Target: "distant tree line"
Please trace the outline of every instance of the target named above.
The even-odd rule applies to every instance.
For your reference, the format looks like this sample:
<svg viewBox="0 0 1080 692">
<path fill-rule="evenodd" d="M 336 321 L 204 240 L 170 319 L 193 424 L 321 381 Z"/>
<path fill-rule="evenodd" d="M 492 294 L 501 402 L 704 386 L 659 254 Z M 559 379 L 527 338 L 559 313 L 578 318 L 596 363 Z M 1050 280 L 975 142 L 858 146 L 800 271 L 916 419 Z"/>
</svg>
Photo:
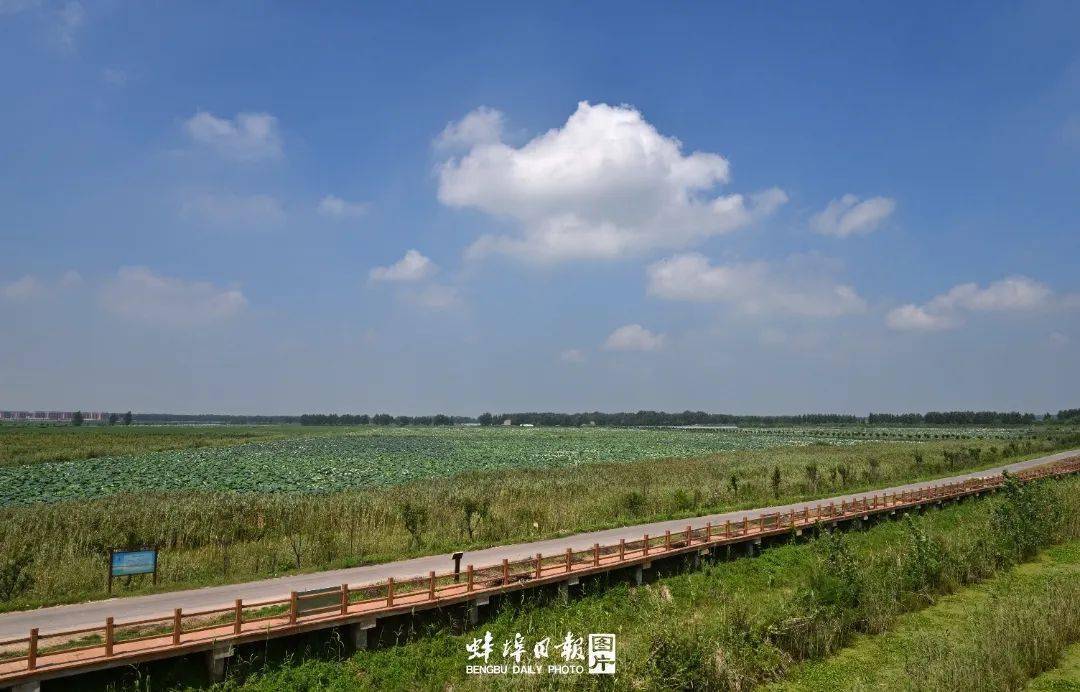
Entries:
<svg viewBox="0 0 1080 692">
<path fill-rule="evenodd" d="M 475 422 L 475 418 L 459 416 L 450 416 L 442 414 L 417 416 L 407 416 L 403 415 L 395 416 L 386 413 L 373 415 L 363 414 L 304 414 L 299 417 L 300 425 L 367 425 L 388 426 L 392 425 L 403 426 L 447 426 L 458 424 Z"/>
<path fill-rule="evenodd" d="M 234 424 L 286 424 L 299 422 L 301 416 L 289 415 L 239 415 L 217 414 L 179 414 L 157 413 L 136 413 L 133 418 L 140 423 L 211 423 Z"/>
<path fill-rule="evenodd" d="M 586 425 L 609 426 L 679 426 L 702 425 L 762 426 L 793 425 L 847 425 L 864 422 L 858 416 L 843 414 L 809 414 L 764 416 L 740 415 L 687 411 L 676 413 L 651 411 L 613 413 L 595 412 L 571 413 L 534 412 L 504 413 L 496 415 L 485 413 L 476 419 L 482 425 L 497 425 L 508 419 L 513 425 L 528 424 L 543 426 L 577 426 Z"/>
<path fill-rule="evenodd" d="M 1059 410 L 1056 417 L 1058 421 L 1075 421 L 1080 422 L 1080 408 L 1075 408 L 1071 409 L 1067 409 Z"/>
<path fill-rule="evenodd" d="M 867 420 L 869 424 L 882 425 L 1015 425 L 1035 423 L 1036 419 L 1033 413 L 982 411 L 949 411 L 939 412 L 894 414 L 888 413 L 870 413 Z"/>
</svg>

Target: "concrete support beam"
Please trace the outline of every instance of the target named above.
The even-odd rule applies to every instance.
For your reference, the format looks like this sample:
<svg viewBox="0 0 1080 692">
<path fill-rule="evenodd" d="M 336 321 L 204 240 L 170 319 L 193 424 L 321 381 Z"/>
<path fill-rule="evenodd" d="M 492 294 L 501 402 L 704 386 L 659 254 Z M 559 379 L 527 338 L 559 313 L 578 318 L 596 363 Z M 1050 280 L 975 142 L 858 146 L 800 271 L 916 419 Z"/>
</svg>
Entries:
<svg viewBox="0 0 1080 692">
<path fill-rule="evenodd" d="M 211 682 L 219 682 L 224 681 L 226 661 L 231 658 L 234 652 L 233 646 L 228 643 L 215 643 L 213 649 L 206 653 L 207 673 Z"/>
<path fill-rule="evenodd" d="M 643 568 L 640 566 L 636 566 L 634 569 L 634 581 L 636 586 L 641 586 L 643 582 Z"/>
<path fill-rule="evenodd" d="M 471 600 L 468 605 L 468 621 L 470 625 L 476 625 L 479 619 L 479 610 L 481 606 L 486 606 L 490 603 L 490 599 L 487 597 L 482 597 Z"/>
<path fill-rule="evenodd" d="M 363 620 L 350 624 L 348 628 L 349 632 L 349 638 L 354 650 L 358 651 L 367 649 L 369 644 L 368 632 L 376 626 L 376 619 Z"/>
<path fill-rule="evenodd" d="M 40 681 L 33 680 L 14 685 L 10 688 L 11 692 L 40 692 Z"/>
</svg>

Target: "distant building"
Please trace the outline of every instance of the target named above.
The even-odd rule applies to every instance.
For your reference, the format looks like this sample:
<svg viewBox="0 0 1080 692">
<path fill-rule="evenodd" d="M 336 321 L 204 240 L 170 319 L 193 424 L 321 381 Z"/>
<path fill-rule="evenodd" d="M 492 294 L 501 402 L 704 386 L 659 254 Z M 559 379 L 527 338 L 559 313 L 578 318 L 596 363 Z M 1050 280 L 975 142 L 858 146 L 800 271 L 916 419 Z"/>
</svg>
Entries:
<svg viewBox="0 0 1080 692">
<path fill-rule="evenodd" d="M 70 423 L 74 415 L 75 411 L 0 411 L 0 420 L 5 421 Z M 106 422 L 110 414 L 105 412 L 82 411 L 84 422 Z"/>
<path fill-rule="evenodd" d="M 530 428 L 535 427 L 534 424 L 530 423 L 524 423 L 519 426 L 525 428 Z"/>
<path fill-rule="evenodd" d="M 512 423 L 511 419 L 507 418 L 502 423 L 503 426 L 510 426 L 513 424 Z"/>
</svg>

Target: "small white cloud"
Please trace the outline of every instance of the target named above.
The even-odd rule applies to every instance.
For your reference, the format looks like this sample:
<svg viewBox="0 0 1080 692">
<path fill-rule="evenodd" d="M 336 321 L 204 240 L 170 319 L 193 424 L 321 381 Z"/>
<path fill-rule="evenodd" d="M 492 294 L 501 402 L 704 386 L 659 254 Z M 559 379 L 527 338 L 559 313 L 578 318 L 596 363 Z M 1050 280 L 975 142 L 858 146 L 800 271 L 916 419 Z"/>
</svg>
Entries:
<svg viewBox="0 0 1080 692">
<path fill-rule="evenodd" d="M 100 303 L 108 312 L 133 321 L 170 328 L 187 328 L 205 326 L 225 321 L 241 312 L 247 306 L 247 300 L 239 289 L 219 288 L 208 282 L 191 281 L 158 275 L 146 267 L 123 267 L 104 286 L 100 295 Z"/>
<path fill-rule="evenodd" d="M 11 15 L 38 8 L 41 6 L 41 0 L 0 0 L 0 15 L 10 14 Z"/>
<path fill-rule="evenodd" d="M 459 289 L 455 287 L 438 284 L 432 284 L 416 290 L 406 293 L 405 298 L 408 302 L 423 308 L 436 310 L 460 307 L 463 302 Z"/>
<path fill-rule="evenodd" d="M 1061 129 L 1061 134 L 1062 138 L 1066 143 L 1071 145 L 1080 146 L 1080 114 L 1073 114 L 1067 118 Z"/>
<path fill-rule="evenodd" d="M 852 287 L 832 280 L 829 262 L 813 257 L 795 256 L 779 267 L 763 261 L 712 266 L 706 257 L 697 253 L 686 253 L 657 262 L 647 268 L 647 292 L 651 295 L 670 300 L 721 303 L 728 304 L 744 314 L 758 315 L 787 314 L 809 317 L 833 317 L 861 312 L 866 308 L 865 302 Z"/>
<path fill-rule="evenodd" d="M 373 282 L 410 282 L 422 280 L 430 276 L 437 270 L 437 266 L 428 258 L 414 249 L 409 249 L 401 260 L 389 266 L 372 268 L 369 273 L 369 279 Z"/>
<path fill-rule="evenodd" d="M 1052 307 L 1055 303 L 1053 291 L 1042 283 L 1023 276 L 1012 276 L 992 283 L 983 289 L 974 283 L 961 284 L 935 297 L 923 305 L 909 304 L 898 307 L 888 313 L 885 323 L 894 330 L 915 330 L 928 331 L 954 328 L 963 324 L 962 315 L 967 312 L 1020 312 L 1040 310 Z M 1068 300 L 1057 301 L 1063 307 L 1068 307 Z"/>
<path fill-rule="evenodd" d="M 825 209 L 811 219 L 811 226 L 817 233 L 843 238 L 853 235 L 872 233 L 894 210 L 896 205 L 893 199 L 885 197 L 875 197 L 863 200 L 852 194 L 846 194 L 841 198 L 830 202 Z"/>
<path fill-rule="evenodd" d="M 582 350 L 574 348 L 562 350 L 559 356 L 559 360 L 565 363 L 578 364 L 584 363 L 586 359 L 586 355 Z"/>
<path fill-rule="evenodd" d="M 122 87 L 127 84 L 129 77 L 127 73 L 123 70 L 115 68 L 106 68 L 102 70 L 102 79 L 108 84 L 115 87 Z"/>
<path fill-rule="evenodd" d="M 318 202 L 317 211 L 322 215 L 338 219 L 357 218 L 366 214 L 368 210 L 368 204 L 361 202 L 350 202 L 334 195 L 326 195 Z"/>
<path fill-rule="evenodd" d="M 77 35 L 85 20 L 85 10 L 81 3 L 73 0 L 60 7 L 56 12 L 56 23 L 55 28 L 57 39 L 61 47 L 66 50 L 73 50 L 75 47 Z"/>
<path fill-rule="evenodd" d="M 666 336 L 662 334 L 656 334 L 638 324 L 630 324 L 615 329 L 607 338 L 604 344 L 605 350 L 616 351 L 655 351 L 664 347 L 666 340 Z"/>
<path fill-rule="evenodd" d="M 83 282 L 83 278 L 80 273 L 74 270 L 69 270 L 64 273 L 60 279 L 59 284 L 61 288 L 70 288 L 80 286 Z"/>
<path fill-rule="evenodd" d="M 435 147 L 442 149 L 466 149 L 480 145 L 500 142 L 504 127 L 504 115 L 499 111 L 485 106 L 481 106 L 469 113 L 459 121 L 448 123 L 444 129 L 435 140 Z"/>
<path fill-rule="evenodd" d="M 1043 308 L 1047 306 L 1053 294 L 1051 289 L 1037 281 L 1021 276 L 1013 276 L 990 284 L 984 289 L 973 283 L 958 285 L 945 294 L 935 297 L 928 306 L 938 311 L 961 309 L 976 311 L 1019 311 Z"/>
<path fill-rule="evenodd" d="M 465 253 L 470 260 L 500 254 L 538 263 L 585 259 L 616 259 L 660 248 L 680 248 L 749 225 L 787 201 L 786 193 L 774 188 L 749 197 L 738 194 L 716 196 L 713 190 L 730 179 L 730 163 L 719 154 L 697 151 L 685 154 L 680 140 L 661 134 L 632 107 L 581 102 L 562 127 L 551 130 L 516 148 L 498 140 L 501 120 L 486 111 L 444 131 L 446 139 L 469 147 L 462 156 L 449 158 L 439 169 L 438 199 L 447 206 L 477 209 L 494 217 L 514 221 L 520 232 L 512 235 L 482 236 Z"/>
<path fill-rule="evenodd" d="M 938 331 L 948 329 L 956 326 L 957 322 L 952 316 L 933 313 L 923 307 L 912 304 L 907 304 L 893 309 L 886 315 L 886 325 L 892 329 L 900 331 Z"/>
<path fill-rule="evenodd" d="M 264 228 L 278 226 L 285 221 L 285 212 L 281 204 L 275 197 L 265 194 L 241 195 L 228 193 L 216 194 L 207 193 L 198 195 L 182 204 L 182 213 L 211 226 L 233 228 Z"/>
<path fill-rule="evenodd" d="M 7 300 L 15 302 L 29 299 L 39 294 L 43 289 L 42 283 L 35 277 L 30 275 L 26 275 L 14 281 L 0 286 L 0 294 Z"/>
<path fill-rule="evenodd" d="M 267 113 L 240 113 L 233 119 L 219 118 L 208 112 L 200 110 L 183 124 L 188 135 L 195 143 L 210 148 L 223 157 L 238 161 L 248 162 L 280 158 L 282 154 L 282 146 L 276 117 Z"/>
</svg>

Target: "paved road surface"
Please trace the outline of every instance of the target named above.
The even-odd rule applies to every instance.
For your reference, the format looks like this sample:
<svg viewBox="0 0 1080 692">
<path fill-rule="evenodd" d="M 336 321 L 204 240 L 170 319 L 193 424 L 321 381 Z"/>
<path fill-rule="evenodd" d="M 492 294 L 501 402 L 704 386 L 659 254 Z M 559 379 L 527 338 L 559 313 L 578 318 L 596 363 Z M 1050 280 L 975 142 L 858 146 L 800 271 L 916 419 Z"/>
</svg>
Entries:
<svg viewBox="0 0 1080 692">
<path fill-rule="evenodd" d="M 26 635 L 32 627 L 39 627 L 41 634 L 102 624 L 107 616 L 113 616 L 118 622 L 170 615 L 176 606 L 191 611 L 231 606 L 236 598 L 251 601 L 287 598 L 290 592 L 325 587 L 337 587 L 344 583 L 356 585 L 381 581 L 389 577 L 399 580 L 426 575 L 432 570 L 441 573 L 452 570 L 451 556 L 444 554 L 375 565 L 290 576 L 244 583 L 51 607 L 35 610 L 0 614 L 0 640 Z M 714 526 L 775 512 L 787 512 L 823 502 L 849 500 L 866 493 L 825 498 L 815 501 L 704 516 L 692 520 L 680 519 L 577 534 L 561 538 L 491 548 L 467 552 L 461 564 L 487 565 L 500 563 L 503 558 L 513 561 L 530 558 L 539 552 L 546 555 L 563 553 L 569 547 L 576 551 L 590 548 L 595 544 L 613 544 L 624 538 L 628 540 L 640 539 L 644 534 L 661 535 L 667 530 L 682 531 L 689 524 L 698 529 L 710 520 Z M 891 493 L 916 489 L 932 484 L 997 474 L 1004 470 L 1015 471 L 1077 455 L 1080 449 L 937 480 L 880 489 Z"/>
</svg>

